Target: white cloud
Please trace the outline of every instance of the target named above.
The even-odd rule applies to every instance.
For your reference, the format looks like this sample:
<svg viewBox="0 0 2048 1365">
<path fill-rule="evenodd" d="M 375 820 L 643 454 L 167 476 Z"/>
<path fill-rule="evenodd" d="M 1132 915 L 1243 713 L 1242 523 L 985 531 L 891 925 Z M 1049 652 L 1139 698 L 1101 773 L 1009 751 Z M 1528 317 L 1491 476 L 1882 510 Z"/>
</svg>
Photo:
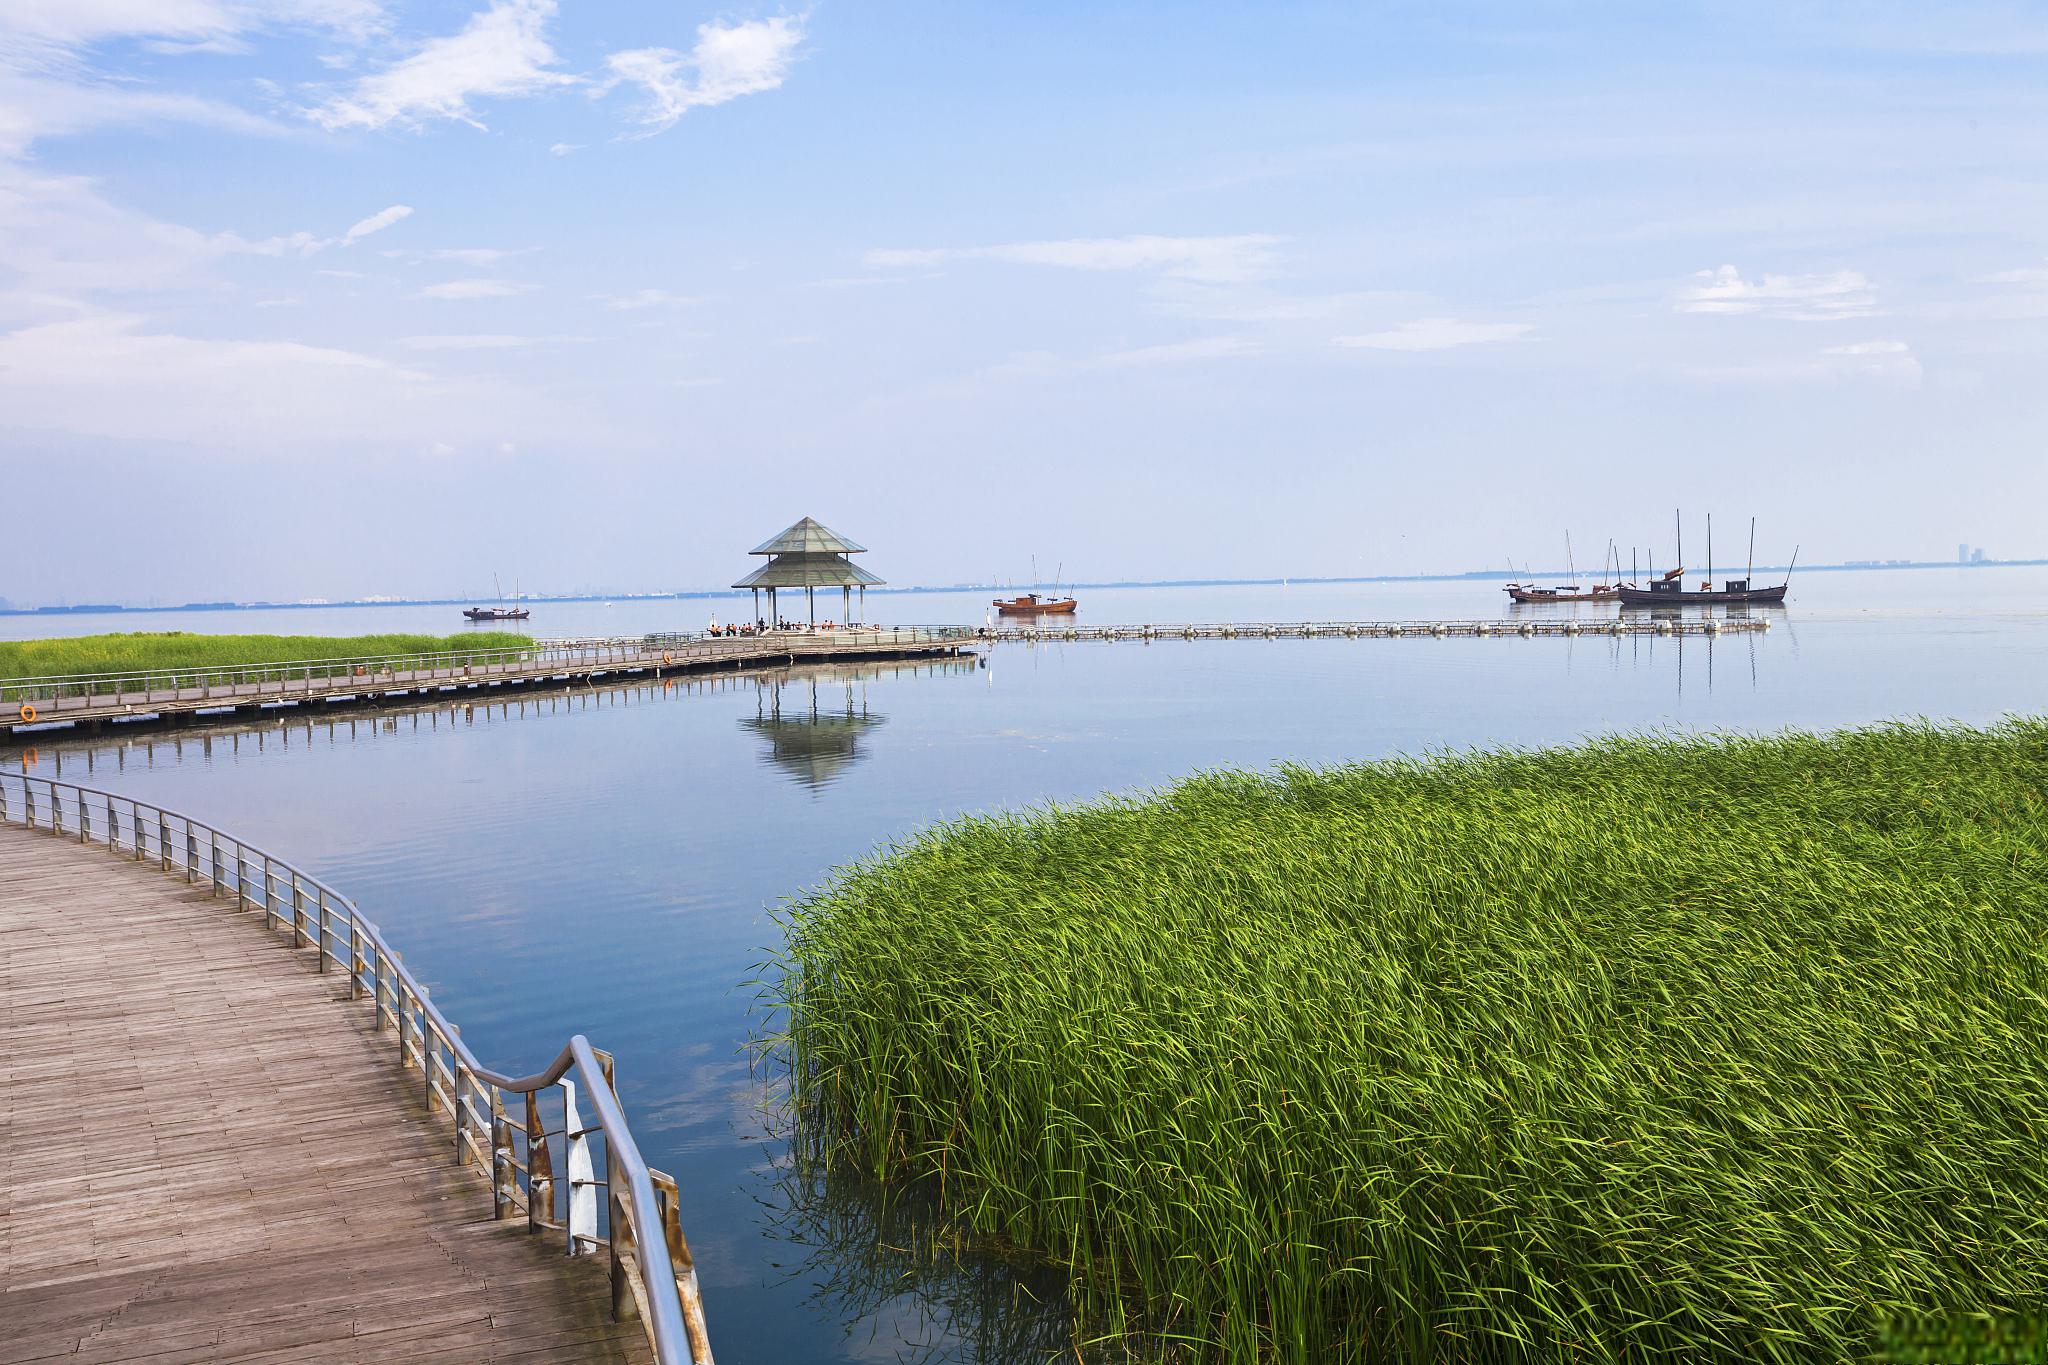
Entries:
<svg viewBox="0 0 2048 1365">
<path fill-rule="evenodd" d="M 697 301 L 690 297 L 655 288 L 647 288 L 627 293 L 594 296 L 612 309 L 627 311 L 658 307 L 679 307 L 693 304 Z"/>
<path fill-rule="evenodd" d="M 1734 265 L 1723 265 L 1716 270 L 1696 272 L 1695 283 L 1681 292 L 1677 304 L 1678 311 L 1717 314 L 1757 314 L 1801 320 L 1828 320 L 1869 315 L 1878 311 L 1871 284 L 1859 271 L 1847 270 L 1811 275 L 1766 275 L 1755 281 L 1745 280 Z"/>
<path fill-rule="evenodd" d="M 512 296 L 530 291 L 531 286 L 493 279 L 469 279 L 445 282 L 427 286 L 418 291 L 418 297 L 438 300 L 457 301 Z"/>
<path fill-rule="evenodd" d="M 575 144 L 564 142 L 558 142 L 551 145 L 549 149 L 551 154 L 558 157 L 565 156 L 584 148 L 585 144 Z"/>
<path fill-rule="evenodd" d="M 1094 367 L 1112 369 L 1194 362 L 1258 354 L 1263 348 L 1247 338 L 1224 336 L 1148 346 L 1107 353 L 1091 362 Z"/>
<path fill-rule="evenodd" d="M 1137 236 L 1014 243 L 972 248 L 881 249 L 866 252 L 863 263 L 871 270 L 927 269 L 952 262 L 978 260 L 1093 271 L 1135 271 L 1206 283 L 1239 283 L 1264 278 L 1275 270 L 1274 248 L 1285 239 L 1261 234 L 1203 237 Z"/>
<path fill-rule="evenodd" d="M 536 338 L 516 335 L 488 334 L 434 335 L 412 336 L 399 339 L 398 344 L 408 349 L 419 351 L 452 351 L 519 348 L 535 344 Z"/>
<path fill-rule="evenodd" d="M 2040 266 L 2000 272 L 1978 278 L 1978 282 L 1993 284 L 2015 284 L 2032 287 L 2048 286 L 2048 266 Z"/>
<path fill-rule="evenodd" d="M 411 215 L 414 210 L 407 205 L 393 205 L 352 225 L 342 237 L 341 245 L 351 245 L 362 238 L 377 233 Z"/>
<path fill-rule="evenodd" d="M 449 119 L 484 127 L 469 107 L 472 98 L 525 96 L 576 82 L 576 78 L 551 69 L 558 61 L 544 30 L 556 9 L 555 0 L 493 0 L 488 8 L 472 16 L 460 33 L 430 40 L 412 55 L 358 81 L 350 92 L 306 113 L 325 128 L 380 128 L 395 123 L 417 126 L 436 119 Z"/>
<path fill-rule="evenodd" d="M 602 95 L 624 82 L 642 86 L 650 97 L 638 120 L 656 131 L 672 126 L 691 108 L 717 105 L 745 95 L 775 89 L 783 83 L 805 32 L 802 16 L 779 16 L 769 19 L 728 23 L 710 22 L 698 26 L 696 44 L 687 55 L 662 47 L 615 52 L 606 59 L 610 77 L 594 94 Z"/>
<path fill-rule="evenodd" d="M 1408 322 L 1380 332 L 1334 337 L 1333 343 L 1342 347 L 1404 351 L 1435 351 L 1470 345 L 1497 343 L 1522 339 L 1534 330 L 1532 325 L 1519 323 L 1475 323 L 1444 317 L 1429 317 Z"/>
<path fill-rule="evenodd" d="M 10 0 L 0 8 L 0 59 L 14 66 L 62 67 L 74 64 L 79 51 L 114 39 L 137 39 L 159 53 L 247 51 L 238 35 L 259 30 L 295 27 L 321 29 L 341 37 L 361 39 L 382 26 L 383 16 L 379 0 Z"/>
<path fill-rule="evenodd" d="M 1925 369 L 1907 342 L 1896 340 L 1875 340 L 1822 348 L 1814 359 L 1812 353 L 1741 365 L 1694 367 L 1686 371 L 1693 377 L 1714 382 L 1777 384 L 1835 384 L 1852 381 L 1870 381 L 1908 388 L 1919 388 L 1925 377 Z"/>
</svg>

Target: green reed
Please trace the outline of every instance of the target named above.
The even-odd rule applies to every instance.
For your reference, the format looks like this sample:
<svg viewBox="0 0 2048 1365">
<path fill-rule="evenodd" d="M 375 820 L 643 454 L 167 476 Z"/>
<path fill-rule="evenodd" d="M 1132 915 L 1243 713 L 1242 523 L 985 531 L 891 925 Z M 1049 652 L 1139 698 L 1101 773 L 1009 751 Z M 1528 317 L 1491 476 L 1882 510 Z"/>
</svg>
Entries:
<svg viewBox="0 0 2048 1365">
<path fill-rule="evenodd" d="M 206 669 L 364 657 L 391 657 L 450 652 L 518 648 L 532 644 L 529 636 L 505 632 L 464 632 L 446 636 L 405 633 L 333 637 L 258 635 L 217 635 L 183 632 L 138 632 L 0 643 L 0 679 L 163 670 Z"/>
<path fill-rule="evenodd" d="M 1911 1322 L 2008 1323 L 2039 1315 L 2048 1293 L 2048 721 L 2015 720 L 1987 729 L 1904 724 L 1825 736 L 1612 738 L 1566 749 L 1195 777 L 1147 797 L 962 820 L 913 836 L 794 903 L 770 989 L 802 1143 L 852 1171 L 930 1188 L 957 1226 L 1065 1269 L 1091 1350 L 1171 1360 L 1833 1360 L 1873 1358 Z"/>
</svg>

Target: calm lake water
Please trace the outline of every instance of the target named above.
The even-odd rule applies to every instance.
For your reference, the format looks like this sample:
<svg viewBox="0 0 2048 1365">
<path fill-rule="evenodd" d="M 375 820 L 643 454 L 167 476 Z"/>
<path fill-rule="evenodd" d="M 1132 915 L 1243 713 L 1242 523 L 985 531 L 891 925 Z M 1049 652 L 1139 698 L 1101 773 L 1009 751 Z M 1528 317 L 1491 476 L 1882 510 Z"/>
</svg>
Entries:
<svg viewBox="0 0 2048 1365">
<path fill-rule="evenodd" d="M 1239 641 L 1003 646 L 976 662 L 831 669 L 536 695 L 510 701 L 208 729 L 0 749 L 0 762 L 161 802 L 226 826 L 321 873 L 379 921 L 487 1062 L 516 1070 L 541 1064 L 576 1030 L 616 1053 L 625 1105 L 650 1161 L 679 1175 L 717 1351 L 728 1361 L 1029 1359 L 1041 1320 L 1000 1267 L 931 1274 L 929 1258 L 878 1250 L 858 1208 L 793 1201 L 745 1046 L 759 1023 L 751 980 L 780 937 L 770 910 L 839 866 L 947 815 L 1146 788 L 1205 767 L 1334 762 L 1453 747 L 1560 742 L 1612 730 L 1828 727 L 1918 716 L 1980 722 L 2042 709 L 2048 666 L 2048 569 L 1801 573 L 1769 633 L 1702 638 Z M 1097 591 L 1083 594 L 1084 622 L 1504 617 L 1498 586 L 1473 582 Z M 170 629 L 322 633 L 450 629 L 452 607 L 0 619 L 0 636 Z M 730 601 L 539 605 L 530 628 L 543 635 L 693 629 Z M 874 621 L 980 621 L 985 594 L 871 597 Z"/>
</svg>

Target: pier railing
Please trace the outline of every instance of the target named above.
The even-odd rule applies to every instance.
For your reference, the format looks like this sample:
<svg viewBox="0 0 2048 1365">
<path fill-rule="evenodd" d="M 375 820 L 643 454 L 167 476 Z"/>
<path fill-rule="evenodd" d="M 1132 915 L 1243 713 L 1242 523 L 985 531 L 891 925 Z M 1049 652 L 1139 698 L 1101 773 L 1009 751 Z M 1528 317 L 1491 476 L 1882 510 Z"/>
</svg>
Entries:
<svg viewBox="0 0 2048 1365">
<path fill-rule="evenodd" d="M 975 632 L 979 639 L 994 641 L 1123 641 L 1285 638 L 1443 638 L 1447 637 L 1714 634 L 1768 630 L 1768 617 L 1682 617 L 1660 615 L 1652 618 L 1625 616 L 1459 620 L 1395 620 L 1286 622 L 1081 624 L 1077 622 L 1026 624 L 999 623 Z"/>
<path fill-rule="evenodd" d="M 64 712 L 126 705 L 144 709 L 153 703 L 219 700 L 224 705 L 328 695 L 354 687 L 381 689 L 472 684 L 497 678 L 598 669 L 685 665 L 742 654 L 755 654 L 778 642 L 809 648 L 826 645 L 868 648 L 972 640 L 973 630 L 956 626 L 879 626 L 712 636 L 706 633 L 538 639 L 527 645 L 426 653 L 383 654 L 245 665 L 214 665 L 0 679 L 0 707 L 12 714 L 29 707 L 43 719 L 61 719 Z"/>
<path fill-rule="evenodd" d="M 314 876 L 260 848 L 183 813 L 113 793 L 48 779 L 0 773 L 0 822 L 24 825 L 153 865 L 261 917 L 266 926 L 296 949 L 311 950 L 318 972 L 335 974 L 348 999 L 369 1001 L 377 1034 L 390 1034 L 393 1061 L 416 1073 L 429 1118 L 446 1121 L 454 1165 L 487 1167 L 495 1217 L 561 1237 L 565 1254 L 608 1256 L 614 1316 L 642 1320 L 661 1365 L 708 1365 L 712 1362 L 697 1275 L 681 1226 L 679 1193 L 674 1179 L 644 1163 L 615 1091 L 613 1060 L 578 1033 L 541 1071 L 519 1077 L 484 1066 L 380 931 L 350 900 Z M 592 1157 L 592 1138 L 602 1139 L 604 1179 Z M 609 1205 L 606 1219 L 598 1215 L 599 1190 Z"/>
</svg>

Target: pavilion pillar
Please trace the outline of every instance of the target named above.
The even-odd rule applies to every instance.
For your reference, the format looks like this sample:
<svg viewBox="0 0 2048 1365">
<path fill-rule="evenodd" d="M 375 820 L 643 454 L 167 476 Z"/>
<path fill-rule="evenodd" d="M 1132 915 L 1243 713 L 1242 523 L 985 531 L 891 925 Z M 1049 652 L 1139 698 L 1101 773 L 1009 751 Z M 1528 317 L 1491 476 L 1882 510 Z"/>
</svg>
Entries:
<svg viewBox="0 0 2048 1365">
<path fill-rule="evenodd" d="M 841 626 L 849 624 L 851 612 L 851 590 L 850 586 L 842 584 L 842 613 Z"/>
<path fill-rule="evenodd" d="M 806 585 L 807 608 L 810 626 L 814 629 L 816 624 L 814 586 Z"/>
</svg>

